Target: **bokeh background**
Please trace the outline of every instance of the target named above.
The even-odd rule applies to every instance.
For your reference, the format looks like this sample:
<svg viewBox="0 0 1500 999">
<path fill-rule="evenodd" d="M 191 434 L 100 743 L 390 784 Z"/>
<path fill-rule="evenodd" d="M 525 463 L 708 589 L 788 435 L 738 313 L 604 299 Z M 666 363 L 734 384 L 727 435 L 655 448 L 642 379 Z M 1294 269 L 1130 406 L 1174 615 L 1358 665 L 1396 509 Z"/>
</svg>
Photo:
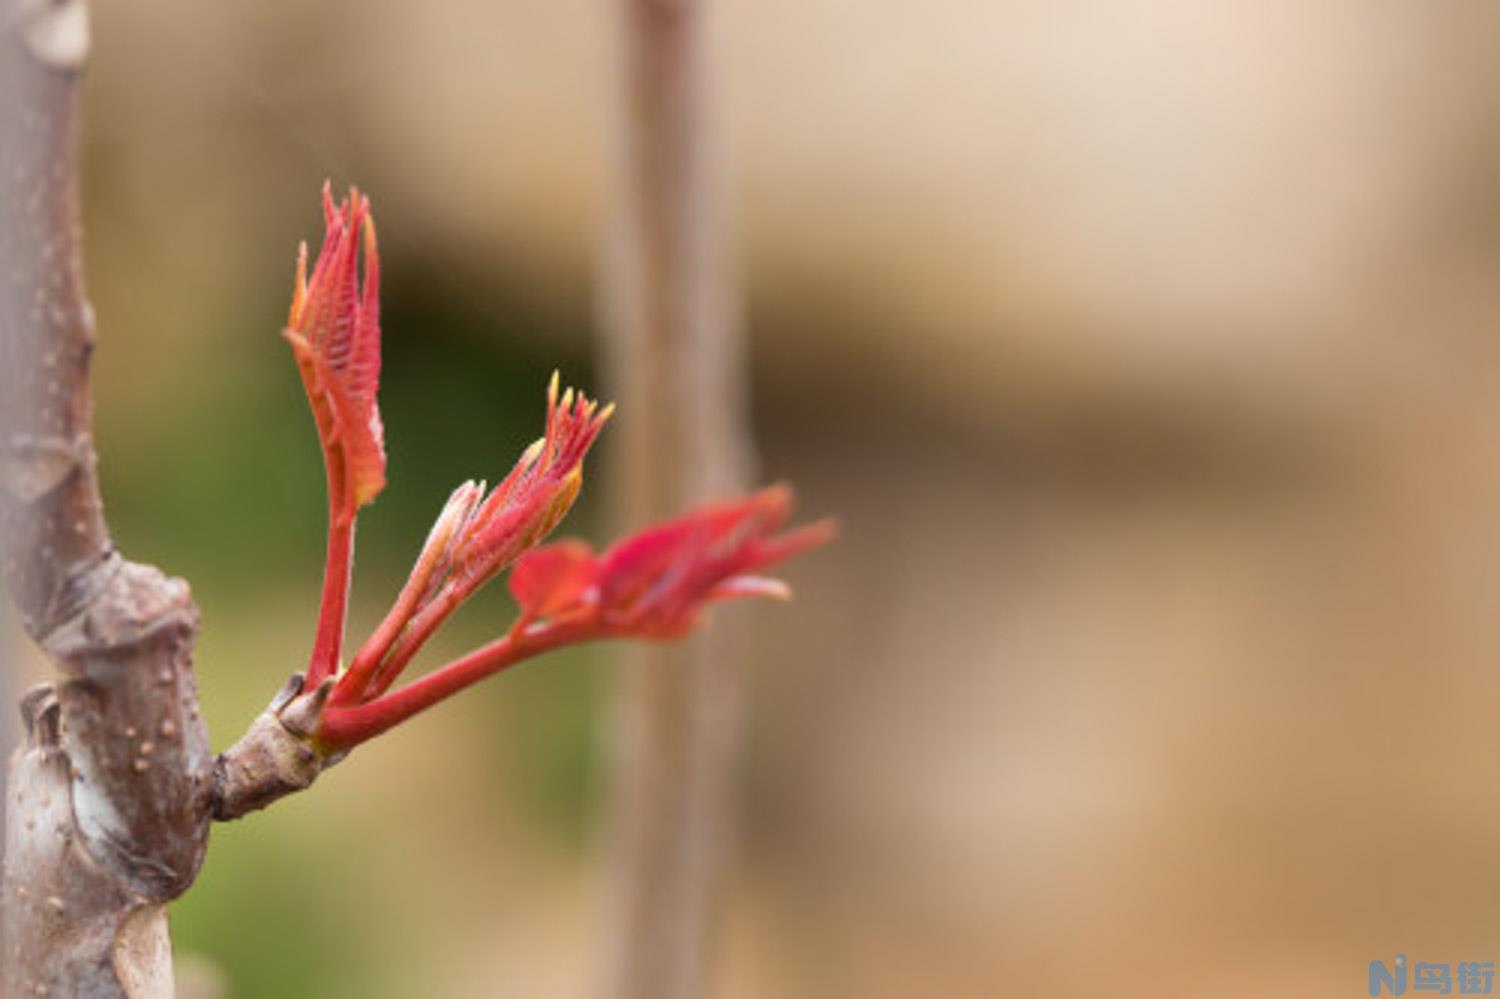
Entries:
<svg viewBox="0 0 1500 999">
<path fill-rule="evenodd" d="M 796 603 L 728 609 L 750 621 L 754 662 L 742 847 L 723 944 L 720 994 L 729 997 L 1321 997 L 1364 994 L 1369 960 L 1500 961 L 1500 5 L 1484 2 L 1399 3 L 726 0 L 715 5 L 720 115 L 753 350 L 755 421 L 763 478 L 795 481 L 807 511 L 843 519 L 841 542 L 791 567 Z M 97 4 L 83 146 L 89 280 L 101 326 L 96 392 L 103 484 L 120 546 L 190 580 L 204 613 L 199 676 L 215 747 L 226 747 L 306 654 L 317 604 L 324 512 L 320 459 L 294 368 L 279 337 L 297 241 L 321 232 L 316 192 L 325 176 L 373 193 L 386 267 L 384 390 L 392 485 L 362 521 L 352 632 L 374 626 L 446 492 L 464 477 L 497 476 L 537 431 L 548 372 L 597 388 L 595 300 L 614 76 L 608 5 L 568 0 L 210 4 Z M 217 976 L 234 997 L 580 996 L 590 981 L 599 913 L 604 712 L 614 652 L 606 646 L 527 665 L 363 749 L 310 792 L 214 833 L 203 877 L 172 913 L 188 977 Z M 436 653 L 462 651 L 509 620 L 497 591 L 442 635 Z M 603 541 L 598 499 L 609 490 L 608 437 L 568 531 Z M 23 652 L 17 687 L 44 674 Z"/>
</svg>

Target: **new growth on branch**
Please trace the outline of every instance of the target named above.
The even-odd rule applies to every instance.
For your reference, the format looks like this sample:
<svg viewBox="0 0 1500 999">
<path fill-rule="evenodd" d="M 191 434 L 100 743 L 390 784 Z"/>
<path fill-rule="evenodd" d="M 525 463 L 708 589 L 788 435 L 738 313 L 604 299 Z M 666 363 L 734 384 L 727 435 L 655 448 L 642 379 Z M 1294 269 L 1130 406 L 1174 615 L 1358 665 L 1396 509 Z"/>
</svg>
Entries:
<svg viewBox="0 0 1500 999">
<path fill-rule="evenodd" d="M 329 506 L 327 558 L 317 630 L 306 670 L 293 678 L 245 737 L 219 760 L 217 817 L 234 818 L 311 783 L 320 771 L 358 745 L 490 675 L 557 647 L 606 638 L 672 639 L 689 633 L 711 602 L 738 597 L 789 597 L 785 584 L 759 571 L 832 539 L 836 529 L 831 519 L 784 531 L 795 503 L 790 488 L 778 484 L 746 497 L 705 505 L 631 535 L 597 554 L 583 541 L 566 540 L 538 547 L 566 515 L 582 487 L 584 459 L 613 411 L 571 388 L 561 392 L 557 373 L 547 388 L 545 430 L 493 490 L 469 480 L 457 488 L 439 514 L 408 578 L 384 619 L 345 666 L 343 652 L 357 515 L 386 485 L 386 458 L 377 395 L 380 371 L 379 258 L 369 200 L 355 189 L 336 204 L 326 183 L 322 194 L 326 236 L 309 278 L 306 245 L 301 246 L 291 310 L 283 335 L 291 346 L 314 417 L 325 461 Z M 496 640 L 398 687 L 397 682 L 430 637 L 475 591 L 506 571 L 519 613 Z"/>
</svg>

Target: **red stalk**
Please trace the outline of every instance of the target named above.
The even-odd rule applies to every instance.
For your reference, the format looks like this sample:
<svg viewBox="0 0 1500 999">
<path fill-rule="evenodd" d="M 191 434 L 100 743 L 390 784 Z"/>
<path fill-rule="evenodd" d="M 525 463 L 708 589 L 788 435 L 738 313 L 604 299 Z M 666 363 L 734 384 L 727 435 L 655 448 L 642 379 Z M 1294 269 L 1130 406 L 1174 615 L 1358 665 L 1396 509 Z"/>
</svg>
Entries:
<svg viewBox="0 0 1500 999">
<path fill-rule="evenodd" d="M 417 572 L 404 585 L 395 603 L 375 631 L 356 654 L 350 668 L 333 693 L 331 704 L 354 704 L 377 693 L 373 688 L 386 671 L 387 653 L 398 640 L 409 633 L 408 626 L 414 618 L 419 603 L 429 582 L 428 577 Z M 421 644 L 407 648 L 400 666 L 393 667 L 395 674 L 399 672 Z M 429 625 L 423 642 L 441 621 Z M 379 690 L 389 687 L 393 674 Z"/>
<path fill-rule="evenodd" d="M 351 577 L 355 518 L 352 512 L 345 512 L 340 509 L 341 504 L 333 497 L 334 475 L 330 466 L 330 517 L 322 594 L 315 642 L 310 656 L 304 689 L 313 690 L 326 678 L 335 675 L 340 664 L 347 614 L 348 599 Z"/>
<path fill-rule="evenodd" d="M 405 629 L 394 642 L 383 662 L 371 669 L 369 677 L 357 694 L 351 682 L 351 694 L 363 698 L 375 698 L 385 693 L 424 644 L 442 624 L 472 593 L 472 587 L 445 585 L 432 600 L 413 615 Z"/>
<path fill-rule="evenodd" d="M 416 680 L 397 691 L 384 694 L 372 701 L 352 706 L 331 705 L 323 714 L 316 739 L 330 750 L 348 749 L 381 733 L 454 694 L 525 659 L 560 646 L 606 636 L 605 631 L 592 619 L 562 621 L 545 621 L 499 639 Z"/>
<path fill-rule="evenodd" d="M 339 665 L 345 628 L 346 610 L 352 565 L 353 519 L 346 522 L 335 521 L 330 525 L 321 603 L 315 643 L 309 661 L 306 680 L 306 689 L 314 689 L 326 678 L 335 674 Z"/>
<path fill-rule="evenodd" d="M 387 652 L 406 627 L 421 596 L 420 588 L 409 583 L 400 594 L 396 603 L 371 636 L 356 654 L 346 675 L 333 691 L 332 704 L 346 704 L 356 702 L 365 695 Z"/>
</svg>

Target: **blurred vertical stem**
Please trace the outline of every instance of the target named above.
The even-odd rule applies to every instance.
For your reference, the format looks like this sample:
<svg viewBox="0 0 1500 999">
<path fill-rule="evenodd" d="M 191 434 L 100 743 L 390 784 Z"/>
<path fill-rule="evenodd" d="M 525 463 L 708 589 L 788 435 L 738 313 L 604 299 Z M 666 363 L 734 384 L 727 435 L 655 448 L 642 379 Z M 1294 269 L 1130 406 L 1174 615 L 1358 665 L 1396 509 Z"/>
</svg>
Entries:
<svg viewBox="0 0 1500 999">
<path fill-rule="evenodd" d="M 615 516 L 624 524 L 652 522 L 697 501 L 744 488 L 752 460 L 746 418 L 747 374 L 711 109 L 716 90 L 708 42 L 708 4 L 696 0 L 619 0 L 616 21 L 617 69 L 611 207 L 602 294 L 610 387 L 624 414 L 613 437 Z M 628 649 L 614 706 L 610 838 L 602 992 L 608 999 L 678 999 L 706 995 L 709 954 L 733 823 L 742 695 L 738 643 L 721 623 L 683 643 Z"/>
</svg>

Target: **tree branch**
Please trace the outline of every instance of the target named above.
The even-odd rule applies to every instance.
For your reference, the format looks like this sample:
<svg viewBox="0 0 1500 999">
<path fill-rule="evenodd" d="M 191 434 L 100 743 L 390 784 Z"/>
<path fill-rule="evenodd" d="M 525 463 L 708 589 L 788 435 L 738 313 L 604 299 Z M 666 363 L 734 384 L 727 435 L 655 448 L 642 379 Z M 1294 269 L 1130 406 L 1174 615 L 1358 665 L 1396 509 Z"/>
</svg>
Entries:
<svg viewBox="0 0 1500 999">
<path fill-rule="evenodd" d="M 199 712 L 191 659 L 198 617 L 185 583 L 118 557 L 110 543 L 94 471 L 89 380 L 94 318 L 83 288 L 75 178 L 78 82 L 88 49 L 87 11 L 82 0 L 0 0 L 0 252 L 0 568 L 26 631 L 70 679 L 35 689 L 22 702 L 27 737 L 10 762 L 3 895 L 0 905 L 5 927 L 4 984 L 9 995 L 164 996 L 172 989 L 164 905 L 190 885 L 201 863 L 208 829 L 211 754 Z"/>
<path fill-rule="evenodd" d="M 714 83 L 707 53 L 707 4 L 696 0 L 620 0 L 618 29 L 620 68 L 612 222 L 604 273 L 604 319 L 612 394 L 629 415 L 615 436 L 615 481 L 620 489 L 616 513 L 623 523 L 651 522 L 708 497 L 739 492 L 748 481 L 751 459 L 745 418 L 745 366 L 709 112 Z M 612 999 L 681 999 L 706 995 L 706 964 L 731 821 L 741 710 L 739 644 L 721 622 L 681 644 L 632 648 L 616 699 L 611 850 L 602 993 Z"/>
</svg>

